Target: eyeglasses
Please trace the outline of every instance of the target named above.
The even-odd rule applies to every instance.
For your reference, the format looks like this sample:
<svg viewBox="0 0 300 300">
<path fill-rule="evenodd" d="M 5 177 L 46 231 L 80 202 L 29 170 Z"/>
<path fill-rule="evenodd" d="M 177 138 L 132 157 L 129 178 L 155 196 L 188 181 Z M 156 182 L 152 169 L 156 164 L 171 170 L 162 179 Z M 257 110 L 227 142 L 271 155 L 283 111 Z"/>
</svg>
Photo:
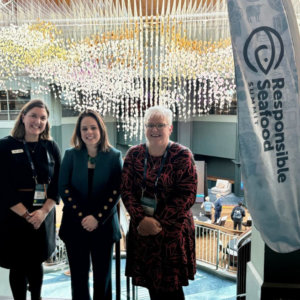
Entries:
<svg viewBox="0 0 300 300">
<path fill-rule="evenodd" d="M 154 124 L 156 125 L 152 124 L 145 124 L 146 129 L 149 130 L 153 130 L 155 126 L 157 130 L 161 130 L 166 126 L 170 124 L 158 123 L 160 124 Z"/>
</svg>

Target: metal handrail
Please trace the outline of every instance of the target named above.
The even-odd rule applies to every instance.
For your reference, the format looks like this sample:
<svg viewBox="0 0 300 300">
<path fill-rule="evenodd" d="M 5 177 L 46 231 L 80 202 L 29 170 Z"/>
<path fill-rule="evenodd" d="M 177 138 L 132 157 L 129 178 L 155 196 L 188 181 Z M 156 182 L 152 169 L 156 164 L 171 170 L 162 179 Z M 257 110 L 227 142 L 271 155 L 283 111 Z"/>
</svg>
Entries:
<svg viewBox="0 0 300 300">
<path fill-rule="evenodd" d="M 208 265 L 211 267 L 215 266 L 216 270 L 222 269 L 232 274 L 236 274 L 237 260 L 238 251 L 237 247 L 239 240 L 239 236 L 244 232 L 242 231 L 232 230 L 216 225 L 204 223 L 205 222 L 195 221 L 196 249 L 196 256 L 197 262 L 203 263 Z"/>
<path fill-rule="evenodd" d="M 227 271 L 232 275 L 236 274 L 238 247 L 240 236 L 244 236 L 246 232 L 228 229 L 217 225 L 205 223 L 200 221 L 195 221 L 196 249 L 196 257 L 197 263 L 208 265 L 215 268 L 216 271 L 223 270 Z M 67 261 L 66 249 L 64 244 L 57 235 L 56 239 L 57 243 L 56 251 L 45 264 L 46 269 L 55 269 L 60 268 L 60 265 L 66 265 Z M 116 243 L 115 250 L 116 274 L 116 300 L 121 300 L 121 243 L 120 241 Z M 125 209 L 121 201 L 118 205 L 118 214 L 120 222 L 120 226 L 123 233 L 123 240 L 125 249 L 126 251 L 126 241 L 125 241 L 129 228 L 129 224 Z M 137 299 L 138 295 L 138 289 L 132 285 L 132 281 L 131 278 L 127 278 L 127 299 Z"/>
</svg>

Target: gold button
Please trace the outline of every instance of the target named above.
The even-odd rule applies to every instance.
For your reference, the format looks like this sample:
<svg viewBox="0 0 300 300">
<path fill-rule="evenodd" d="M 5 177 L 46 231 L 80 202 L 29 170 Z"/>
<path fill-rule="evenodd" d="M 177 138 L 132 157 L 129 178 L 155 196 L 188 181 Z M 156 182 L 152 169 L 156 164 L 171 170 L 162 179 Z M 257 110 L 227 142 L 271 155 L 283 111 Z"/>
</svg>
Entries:
<svg viewBox="0 0 300 300">
<path fill-rule="evenodd" d="M 114 189 L 113 194 L 117 194 L 117 191 L 115 190 Z"/>
<path fill-rule="evenodd" d="M 101 217 L 102 217 L 102 213 L 99 213 L 98 216 Z"/>
<path fill-rule="evenodd" d="M 113 198 L 109 198 L 109 202 L 113 202 Z"/>
<path fill-rule="evenodd" d="M 108 207 L 106 206 L 104 206 L 104 208 L 106 211 Z"/>
<path fill-rule="evenodd" d="M 78 207 L 75 205 L 73 205 L 73 209 L 76 209 Z"/>
<path fill-rule="evenodd" d="M 65 190 L 65 193 L 68 194 L 69 192 L 69 190 Z"/>
<path fill-rule="evenodd" d="M 81 211 L 78 215 L 79 216 L 81 217 L 82 215 Z"/>
<path fill-rule="evenodd" d="M 68 201 L 72 201 L 72 198 L 70 197 L 69 196 Z"/>
</svg>

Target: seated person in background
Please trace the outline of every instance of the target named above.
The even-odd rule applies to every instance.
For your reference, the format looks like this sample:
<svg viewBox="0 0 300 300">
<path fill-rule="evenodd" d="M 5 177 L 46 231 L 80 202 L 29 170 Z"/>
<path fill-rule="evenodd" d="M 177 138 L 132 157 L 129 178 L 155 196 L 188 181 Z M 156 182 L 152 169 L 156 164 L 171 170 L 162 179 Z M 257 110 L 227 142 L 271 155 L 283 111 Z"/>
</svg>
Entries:
<svg viewBox="0 0 300 300">
<path fill-rule="evenodd" d="M 218 194 L 216 195 L 217 199 L 214 205 L 215 207 L 214 206 L 215 212 L 215 216 L 214 216 L 215 218 L 214 222 L 215 224 L 220 217 L 221 217 L 222 205 L 223 205 L 222 203 L 223 199 L 220 194 Z"/>
<path fill-rule="evenodd" d="M 245 211 L 243 207 L 242 208 L 243 203 L 241 202 L 240 202 L 237 204 L 239 205 L 234 207 L 231 213 L 231 219 L 233 220 L 234 224 L 234 229 L 235 231 L 238 225 L 238 230 L 241 230 L 242 220 L 243 222 L 243 217 L 245 217 Z"/>
<path fill-rule="evenodd" d="M 204 212 L 205 216 L 209 218 L 210 220 L 212 217 L 212 208 L 215 208 L 214 204 L 211 201 L 210 203 L 210 199 L 207 195 L 207 197 L 205 197 L 205 201 L 201 206 L 201 208 L 204 208 Z"/>
</svg>

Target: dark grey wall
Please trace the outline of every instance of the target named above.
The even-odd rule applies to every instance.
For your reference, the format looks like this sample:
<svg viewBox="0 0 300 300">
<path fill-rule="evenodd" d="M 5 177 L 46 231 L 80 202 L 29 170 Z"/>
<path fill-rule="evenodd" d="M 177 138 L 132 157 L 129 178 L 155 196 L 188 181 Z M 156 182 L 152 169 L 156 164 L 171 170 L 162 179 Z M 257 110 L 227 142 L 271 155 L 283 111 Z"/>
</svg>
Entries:
<svg viewBox="0 0 300 300">
<path fill-rule="evenodd" d="M 237 124 L 228 122 L 215 122 L 193 121 L 193 133 L 192 144 L 193 142 L 192 152 L 195 154 L 206 155 L 210 156 L 226 158 L 231 159 L 235 159 L 236 152 L 237 132 Z M 225 177 L 228 178 L 228 176 Z"/>
<path fill-rule="evenodd" d="M 235 165 L 232 161 L 231 159 L 222 158 L 209 156 L 199 155 L 195 154 L 194 156 L 196 161 L 204 161 L 207 165 L 207 176 L 214 176 L 231 179 L 231 180 L 235 180 Z"/>
</svg>

